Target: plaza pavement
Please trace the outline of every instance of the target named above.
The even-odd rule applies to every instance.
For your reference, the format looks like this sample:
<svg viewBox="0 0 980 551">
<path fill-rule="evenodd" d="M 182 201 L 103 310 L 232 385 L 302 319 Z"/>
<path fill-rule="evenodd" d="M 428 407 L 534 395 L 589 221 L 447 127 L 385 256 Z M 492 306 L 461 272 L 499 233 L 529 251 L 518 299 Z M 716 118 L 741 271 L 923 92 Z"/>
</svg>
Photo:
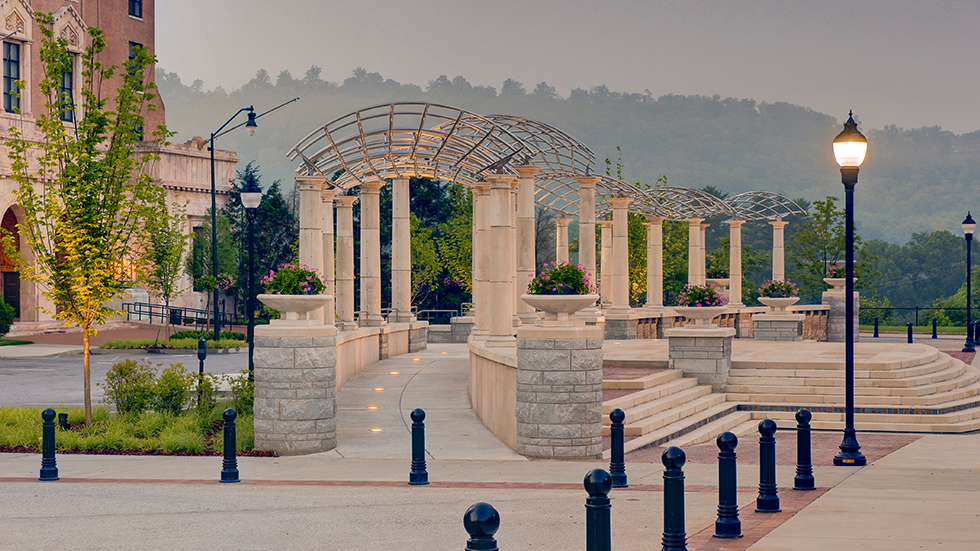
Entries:
<svg viewBox="0 0 980 551">
<path fill-rule="evenodd" d="M 38 482 L 39 455 L 0 453 L 0 549 L 191 549 L 461 549 L 466 544 L 461 519 L 466 507 L 480 500 L 493 504 L 502 516 L 497 538 L 501 549 L 572 549 L 584 547 L 584 474 L 594 468 L 609 468 L 605 462 L 529 461 L 513 453 L 482 427 L 466 400 L 467 354 L 465 345 L 431 344 L 428 350 L 379 362 L 350 380 L 338 395 L 338 448 L 331 452 L 301 457 L 239 458 L 241 484 L 220 484 L 221 457 L 187 457 L 58 455 L 59 482 Z M 980 546 L 980 434 L 895 437 L 858 433 L 866 443 L 889 441 L 865 468 L 824 467 L 828 437 L 814 437 L 816 491 L 791 491 L 795 471 L 790 450 L 782 449 L 776 475 L 784 513 L 764 514 L 753 512 L 759 469 L 752 459 L 755 442 L 745 438 L 739 445 L 738 498 L 745 537 L 734 541 L 711 538 L 717 503 L 717 470 L 714 444 L 692 447 L 685 470 L 688 549 L 822 550 L 843 548 L 897 551 L 919 549 L 977 550 Z M 611 492 L 613 549 L 657 549 L 662 531 L 662 470 L 658 450 L 643 450 L 626 457 L 630 488 Z M 427 458 L 430 486 L 409 487 L 411 411 L 418 406 L 426 411 Z M 792 445 L 792 440 L 779 439 L 781 449 Z"/>
</svg>

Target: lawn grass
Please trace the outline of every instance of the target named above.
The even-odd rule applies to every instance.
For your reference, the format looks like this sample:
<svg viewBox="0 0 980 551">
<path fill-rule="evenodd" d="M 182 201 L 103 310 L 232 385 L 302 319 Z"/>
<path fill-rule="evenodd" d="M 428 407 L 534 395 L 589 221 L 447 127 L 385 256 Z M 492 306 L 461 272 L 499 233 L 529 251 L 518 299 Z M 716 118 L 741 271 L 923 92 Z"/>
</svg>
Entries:
<svg viewBox="0 0 980 551">
<path fill-rule="evenodd" d="M 159 340 L 155 339 L 117 339 L 111 340 L 99 346 L 100 349 L 140 349 L 152 346 L 162 346 L 167 348 L 184 349 L 197 349 L 198 345 L 197 339 L 189 338 L 182 339 Z M 218 348 L 238 348 L 247 346 L 247 341 L 228 339 L 222 339 L 218 341 L 208 340 L 207 345 L 209 349 Z"/>
<path fill-rule="evenodd" d="M 60 451 L 109 450 L 122 450 L 139 453 L 194 454 L 219 454 L 223 452 L 223 433 L 212 430 L 221 419 L 221 414 L 229 403 L 219 403 L 209 414 L 191 410 L 176 416 L 165 413 L 147 412 L 140 414 L 112 414 L 104 407 L 93 408 L 93 424 L 84 425 L 84 409 L 76 407 L 56 409 L 60 413 L 68 413 L 69 430 L 58 428 L 55 433 L 56 449 Z M 42 424 L 40 409 L 0 407 L 0 447 L 16 448 L 22 447 L 36 452 L 40 451 Z M 240 414 L 236 421 L 236 447 L 238 451 L 248 451 L 254 448 L 253 414 Z"/>
<path fill-rule="evenodd" d="M 965 327 L 947 326 L 937 326 L 937 334 L 960 334 L 965 335 L 966 331 Z M 894 332 L 907 333 L 907 326 L 889 326 L 879 325 L 879 332 Z M 913 333 L 932 333 L 932 329 L 931 325 L 925 326 L 917 326 L 913 325 Z M 859 325 L 859 330 L 871 332 L 875 329 L 873 325 Z"/>
<path fill-rule="evenodd" d="M 11 346 L 18 345 L 33 344 L 33 341 L 19 340 L 14 340 L 0 339 L 0 346 Z"/>
</svg>

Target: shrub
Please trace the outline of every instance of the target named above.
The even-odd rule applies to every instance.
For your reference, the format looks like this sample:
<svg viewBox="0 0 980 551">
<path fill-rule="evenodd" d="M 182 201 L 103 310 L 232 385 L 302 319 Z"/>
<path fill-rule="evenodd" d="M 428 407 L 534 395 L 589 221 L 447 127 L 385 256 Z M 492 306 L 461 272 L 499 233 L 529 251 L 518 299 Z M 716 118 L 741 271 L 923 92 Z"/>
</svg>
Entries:
<svg viewBox="0 0 980 551">
<path fill-rule="evenodd" d="M 13 307 L 9 305 L 0 298 L 0 338 L 1 338 L 8 333 L 12 325 L 15 315 L 15 311 Z"/>
<path fill-rule="evenodd" d="M 181 413 L 187 406 L 194 388 L 196 378 L 184 368 L 180 362 L 169 366 L 162 371 L 155 385 L 155 399 L 154 408 L 159 412 L 165 412 L 177 415 Z"/>
<path fill-rule="evenodd" d="M 714 285 L 702 285 L 686 284 L 678 296 L 678 306 L 708 307 L 713 306 L 723 306 L 727 300 L 716 292 Z"/>
<path fill-rule="evenodd" d="M 254 410 L 254 382 L 248 380 L 248 370 L 243 370 L 241 374 L 236 376 L 226 376 L 233 394 L 232 407 L 240 414 L 252 414 Z"/>
<path fill-rule="evenodd" d="M 595 291 L 590 282 L 590 275 L 582 264 L 574 265 L 567 262 L 556 262 L 550 265 L 546 263 L 542 272 L 531 279 L 526 292 L 531 295 L 581 294 L 588 294 Z"/>
<path fill-rule="evenodd" d="M 846 266 L 842 265 L 836 265 L 829 266 L 826 273 L 826 278 L 846 278 Z"/>
<path fill-rule="evenodd" d="M 186 330 L 174 333 L 170 336 L 170 340 L 189 339 L 193 339 L 197 340 L 201 337 L 210 340 L 213 335 L 213 331 L 201 330 Z M 245 341 L 245 333 L 229 331 L 221 331 L 220 336 L 222 340 L 236 340 Z"/>
<path fill-rule="evenodd" d="M 197 389 L 198 401 L 197 408 L 200 413 L 207 414 L 213 410 L 217 404 L 217 393 L 219 382 L 219 376 L 212 373 L 205 373 L 192 375 L 197 383 Z"/>
<path fill-rule="evenodd" d="M 121 413 L 141 413 L 151 406 L 154 400 L 155 386 L 155 371 L 148 360 L 139 363 L 132 359 L 128 359 L 113 365 L 107 373 L 105 383 L 99 385 L 105 389 L 105 401 L 115 404 L 117 411 Z"/>
</svg>

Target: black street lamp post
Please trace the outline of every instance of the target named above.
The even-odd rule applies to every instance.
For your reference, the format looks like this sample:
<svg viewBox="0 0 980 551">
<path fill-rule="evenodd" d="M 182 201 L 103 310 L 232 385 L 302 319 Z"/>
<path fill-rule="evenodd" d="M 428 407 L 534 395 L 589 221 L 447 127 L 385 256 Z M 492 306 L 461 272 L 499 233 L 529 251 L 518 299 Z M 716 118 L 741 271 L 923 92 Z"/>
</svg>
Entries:
<svg viewBox="0 0 980 551">
<path fill-rule="evenodd" d="M 257 211 L 262 198 L 262 189 L 253 181 L 249 181 L 240 191 L 242 203 L 246 211 L 248 226 L 248 294 L 246 304 L 248 325 L 247 326 L 249 381 L 254 381 L 254 366 L 253 362 L 254 348 L 254 302 L 255 298 L 254 281 L 255 249 L 254 228 Z"/>
<path fill-rule="evenodd" d="M 853 219 L 854 203 L 854 189 L 858 180 L 859 167 L 865 159 L 868 145 L 866 139 L 857 129 L 857 125 L 851 112 L 842 132 L 834 139 L 833 148 L 836 160 L 840 167 L 842 180 L 845 190 L 845 238 L 846 242 L 845 261 L 845 391 L 846 395 L 845 414 L 845 426 L 843 440 L 839 447 L 840 451 L 834 458 L 834 466 L 866 466 L 866 457 L 861 453 L 854 426 L 854 258 L 854 223 Z"/>
<path fill-rule="evenodd" d="M 971 258 L 972 238 L 976 228 L 976 225 L 969 211 L 966 219 L 963 221 L 962 226 L 966 242 L 967 260 L 966 286 L 967 292 L 967 329 L 965 345 L 961 352 L 974 352 L 975 337 L 972 333 L 971 316 L 971 285 L 972 273 Z"/>
<path fill-rule="evenodd" d="M 211 210 L 212 240 L 211 246 L 212 250 L 212 275 L 216 283 L 218 276 L 217 240 L 216 193 L 214 142 L 224 128 L 242 112 L 248 112 L 248 119 L 245 126 L 250 136 L 254 134 L 257 126 L 254 108 L 250 106 L 239 110 L 217 130 L 211 133 L 208 145 L 210 153 L 211 187 L 211 197 L 212 201 Z M 216 284 L 213 294 L 214 314 L 214 341 L 220 340 L 220 319 L 218 312 L 219 291 Z"/>
</svg>

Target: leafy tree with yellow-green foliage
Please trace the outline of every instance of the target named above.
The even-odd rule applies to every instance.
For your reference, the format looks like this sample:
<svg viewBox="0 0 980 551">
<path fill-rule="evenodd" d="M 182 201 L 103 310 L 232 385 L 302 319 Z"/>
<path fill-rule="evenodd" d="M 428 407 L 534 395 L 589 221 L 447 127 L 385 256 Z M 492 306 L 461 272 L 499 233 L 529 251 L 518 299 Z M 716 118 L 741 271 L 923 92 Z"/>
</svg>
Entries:
<svg viewBox="0 0 980 551">
<path fill-rule="evenodd" d="M 55 308 L 51 314 L 68 326 L 76 326 L 83 331 L 84 398 L 86 423 L 92 421 L 90 358 L 90 339 L 99 325 L 118 312 L 107 305 L 112 299 L 126 295 L 122 283 L 143 273 L 140 252 L 147 247 L 148 222 L 163 210 L 165 194 L 141 168 L 156 157 L 137 150 L 136 143 L 143 141 L 143 113 L 152 110 L 155 86 L 147 80 L 147 69 L 156 59 L 143 48 L 135 48 L 124 68 L 106 67 L 98 58 L 106 44 L 103 32 L 91 26 L 88 30 L 90 44 L 79 58 L 83 80 L 79 97 L 74 100 L 61 93 L 62 74 L 77 70 L 66 40 L 52 34 L 53 16 L 39 13 L 35 14 L 42 37 L 38 49 L 44 79 L 38 84 L 47 102 L 37 115 L 36 127 L 42 138 L 37 140 L 16 125 L 9 129 L 7 143 L 14 178 L 18 181 L 17 199 L 25 214 L 19 229 L 33 252 L 33 262 L 19 261 L 20 276 L 36 283 Z M 166 138 L 166 128 L 155 129 L 152 141 L 160 143 Z M 61 117 L 70 111 L 75 123 L 65 124 Z"/>
</svg>

